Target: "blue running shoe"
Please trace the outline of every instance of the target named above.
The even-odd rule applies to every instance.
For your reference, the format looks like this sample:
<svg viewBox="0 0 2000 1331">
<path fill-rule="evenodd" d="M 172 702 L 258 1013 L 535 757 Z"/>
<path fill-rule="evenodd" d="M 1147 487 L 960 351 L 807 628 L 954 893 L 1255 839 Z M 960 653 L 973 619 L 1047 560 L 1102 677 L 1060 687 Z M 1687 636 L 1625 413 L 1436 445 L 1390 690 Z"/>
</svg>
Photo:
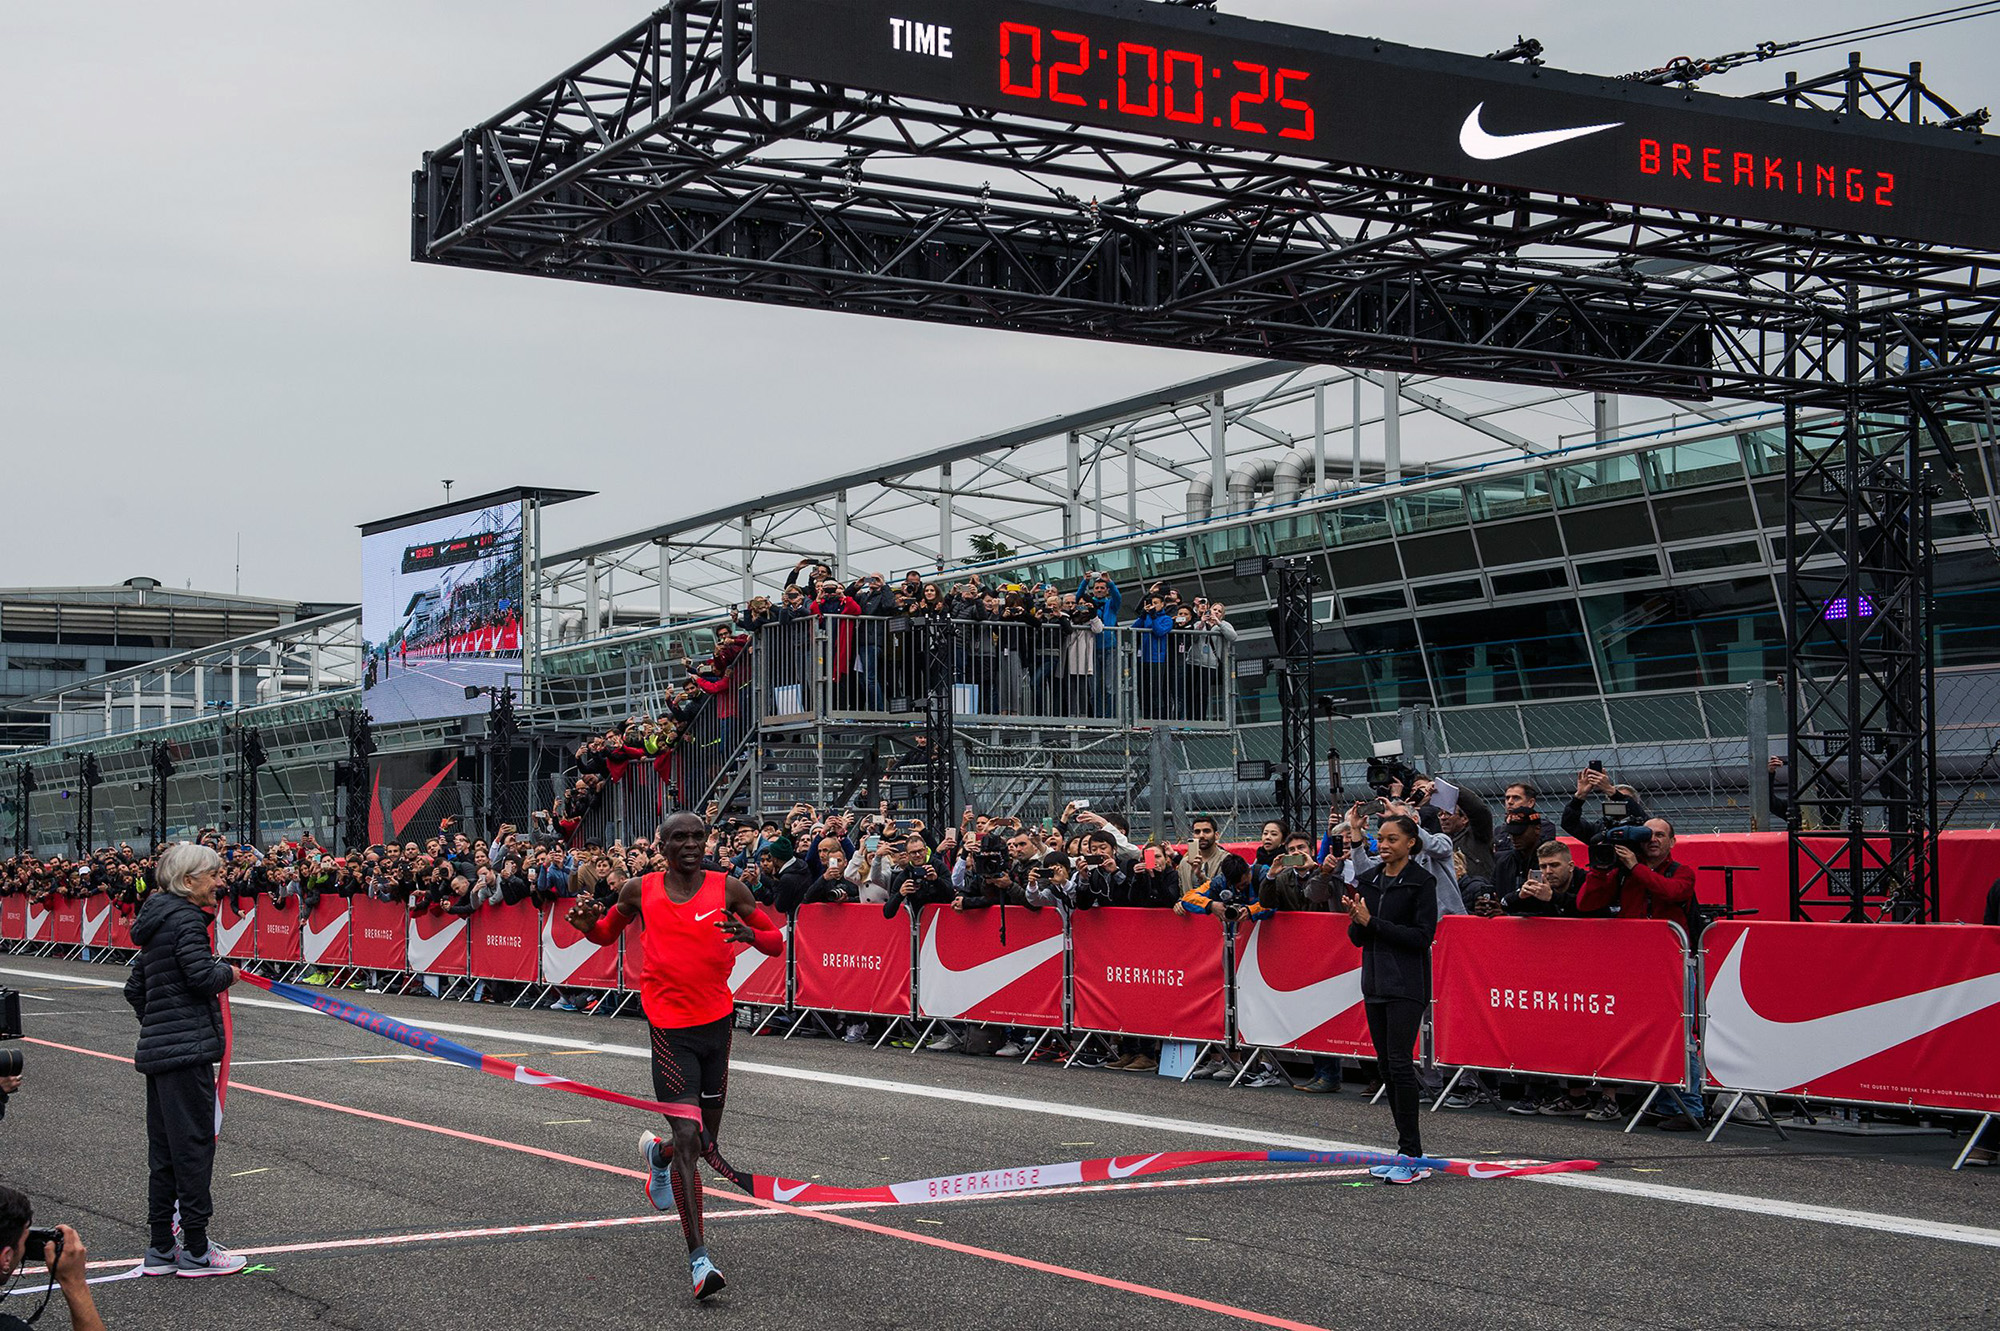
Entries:
<svg viewBox="0 0 2000 1331">
<path fill-rule="evenodd" d="M 1383 1175 L 1385 1182 L 1392 1185 L 1404 1185 L 1417 1183 L 1430 1178 L 1432 1171 L 1428 1168 L 1414 1168 L 1406 1166 L 1395 1166 L 1389 1168 L 1387 1173 Z"/>
<path fill-rule="evenodd" d="M 725 1288 L 726 1283 L 723 1276 L 713 1263 L 704 1246 L 690 1254 L 691 1275 L 694 1298 L 698 1301 L 704 1300 Z"/>
<path fill-rule="evenodd" d="M 1386 1165 L 1378 1165 L 1370 1168 L 1368 1172 L 1372 1176 L 1379 1179 L 1386 1178 L 1392 1169 L 1396 1168 L 1396 1166 Z"/>
<path fill-rule="evenodd" d="M 671 1167 L 672 1153 L 670 1146 L 653 1132 L 649 1130 L 642 1134 L 641 1143 L 643 1160 L 648 1173 L 645 1189 L 647 1198 L 657 1210 L 664 1212 L 673 1208 Z"/>
</svg>

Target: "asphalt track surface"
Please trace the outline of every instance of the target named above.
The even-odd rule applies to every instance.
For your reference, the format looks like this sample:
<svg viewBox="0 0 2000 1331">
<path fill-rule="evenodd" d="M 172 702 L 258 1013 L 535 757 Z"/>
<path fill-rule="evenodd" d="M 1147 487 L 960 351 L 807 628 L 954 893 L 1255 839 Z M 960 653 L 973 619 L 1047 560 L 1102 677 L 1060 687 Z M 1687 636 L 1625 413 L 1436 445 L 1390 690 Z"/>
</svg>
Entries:
<svg viewBox="0 0 2000 1331">
<path fill-rule="evenodd" d="M 245 989 L 236 1005 L 238 1069 L 216 1170 L 216 1237 L 268 1268 L 225 1280 L 112 1280 L 95 1291 L 114 1331 L 321 1326 L 353 1329 L 730 1326 L 842 1331 L 892 1327 L 1504 1327 L 1995 1327 L 2000 1314 L 2000 1170 L 1947 1171 L 1956 1147 L 1940 1138 L 1774 1140 L 1767 1131 L 1730 1128 L 1715 1146 L 1681 1135 L 1479 1110 L 1427 1116 L 1426 1146 L 1454 1157 L 1597 1158 L 1604 1168 L 1578 1182 L 1478 1181 L 1442 1176 L 1408 1189 L 1373 1185 L 1360 1172 L 1236 1164 L 1059 1193 L 805 1213 L 749 1205 L 723 1183 L 709 1190 L 710 1245 L 731 1286 L 707 1305 L 691 1303 L 679 1225 L 646 1204 L 636 1173 L 646 1115 L 421 1059 L 380 1038 Z M 722 1146 L 742 1169 L 855 1186 L 982 1168 L 1169 1150 L 1388 1144 L 1389 1113 L 1353 1092 L 1327 1097 L 1005 1061 L 738 1034 Z M 38 1223 L 75 1222 L 105 1277 L 129 1269 L 145 1248 L 143 1084 L 128 1065 L 136 1028 L 115 987 L 123 970 L 0 956 L 0 982 L 22 989 L 29 1037 L 71 1047 L 26 1046 L 28 1081 L 0 1127 L 0 1177 L 35 1198 Z M 440 1031 L 473 1047 L 626 1092 L 650 1094 L 639 1022 L 355 994 L 359 1001 L 419 1025 L 477 1027 L 495 1034 Z M 37 1300 L 13 1296 L 0 1306 L 23 1315 Z"/>
<path fill-rule="evenodd" d="M 467 685 L 498 687 L 504 684 L 520 685 L 521 669 L 520 660 L 444 660 L 420 659 L 405 664 L 391 661 L 386 674 L 365 696 L 371 718 L 378 724 L 460 715 L 487 707 L 483 700 L 468 702 L 463 693 Z"/>
</svg>

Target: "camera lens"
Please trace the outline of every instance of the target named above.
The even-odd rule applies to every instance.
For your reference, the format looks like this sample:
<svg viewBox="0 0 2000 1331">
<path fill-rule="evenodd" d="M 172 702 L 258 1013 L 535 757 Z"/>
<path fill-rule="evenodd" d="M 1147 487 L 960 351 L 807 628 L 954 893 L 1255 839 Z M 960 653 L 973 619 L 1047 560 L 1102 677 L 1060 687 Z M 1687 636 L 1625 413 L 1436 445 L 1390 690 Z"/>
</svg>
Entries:
<svg viewBox="0 0 2000 1331">
<path fill-rule="evenodd" d="M 17 1049 L 0 1047 L 0 1077 L 13 1077 L 22 1075 L 24 1067 L 23 1054 Z"/>
</svg>

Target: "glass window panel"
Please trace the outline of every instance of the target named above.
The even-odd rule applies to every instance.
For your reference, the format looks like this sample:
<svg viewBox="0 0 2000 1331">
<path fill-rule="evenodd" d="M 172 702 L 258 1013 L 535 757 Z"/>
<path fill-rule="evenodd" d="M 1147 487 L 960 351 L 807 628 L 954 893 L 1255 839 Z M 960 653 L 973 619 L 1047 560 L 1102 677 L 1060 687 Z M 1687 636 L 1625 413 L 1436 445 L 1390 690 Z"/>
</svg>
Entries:
<svg viewBox="0 0 2000 1331">
<path fill-rule="evenodd" d="M 1946 554 L 1937 558 L 1934 576 L 1936 590 L 1933 613 L 1933 638 L 1938 665 L 1989 665 L 2000 659 L 2000 615 L 1993 610 L 2000 601 L 2000 581 L 1989 553 L 1983 549 Z"/>
<path fill-rule="evenodd" d="M 1560 566 L 1512 573 L 1497 573 L 1490 576 L 1495 597 L 1567 588 L 1569 584 L 1568 568 Z"/>
<path fill-rule="evenodd" d="M 1274 519 L 1269 525 L 1273 535 L 1274 549 L 1281 554 L 1321 550 L 1328 542 L 1324 513 L 1312 512 L 1295 514 Z"/>
<path fill-rule="evenodd" d="M 1565 514 L 1562 519 L 1564 535 L 1572 554 L 1584 554 L 1652 544 L 1653 530 L 1647 506 L 1643 503 L 1610 506 Z"/>
<path fill-rule="evenodd" d="M 1749 472 L 1753 476 L 1782 475 L 1785 463 L 1785 444 L 1782 430 L 1767 429 L 1746 432 L 1736 437 Z"/>
<path fill-rule="evenodd" d="M 1740 479 L 1744 474 L 1744 466 L 1736 437 L 1726 436 L 1665 447 L 1644 455 L 1649 487 L 1656 493 L 1664 491 Z"/>
<path fill-rule="evenodd" d="M 1748 495 L 1741 488 L 1730 488 L 1696 494 L 1675 494 L 1661 497 L 1656 503 L 1657 520 L 1664 539 L 1672 541 L 1737 534 L 1754 530 L 1756 522 Z"/>
<path fill-rule="evenodd" d="M 1931 524 L 1931 534 L 1934 540 L 1939 540 L 1978 535 L 1983 531 L 1978 514 L 1967 508 L 1954 512 L 1933 512 Z"/>
<path fill-rule="evenodd" d="M 1330 551 L 1327 557 L 1335 590 L 1389 582 L 1401 582 L 1402 574 L 1394 545 L 1386 542 L 1376 545 Z"/>
<path fill-rule="evenodd" d="M 1657 557 L 1650 553 L 1642 555 L 1629 555 L 1577 565 L 1578 582 L 1583 585 L 1601 584 L 1657 576 L 1660 571 Z"/>
<path fill-rule="evenodd" d="M 1418 606 L 1432 606 L 1479 599 L 1485 594 L 1480 581 L 1475 578 L 1413 587 L 1412 592 Z"/>
<path fill-rule="evenodd" d="M 1600 458 L 1556 468 L 1553 472 L 1556 500 L 1562 507 L 1575 507 L 1629 498 L 1644 493 L 1638 455 L 1627 454 Z"/>
<path fill-rule="evenodd" d="M 1544 604 L 1485 609 L 1427 617 L 1419 621 L 1441 705 L 1471 705 L 1592 692 L 1595 686 L 1575 606 L 1566 600 Z"/>
<path fill-rule="evenodd" d="M 1408 608 L 1405 593 L 1400 589 L 1389 591 L 1352 595 L 1342 598 L 1343 615 L 1350 617 Z"/>
<path fill-rule="evenodd" d="M 1409 578 L 1418 578 L 1476 571 L 1479 566 L 1470 531 L 1456 531 L 1405 539 L 1399 542 L 1404 567 Z"/>
<path fill-rule="evenodd" d="M 1759 542 L 1752 540 L 1700 546 L 1670 552 L 1670 560 L 1675 573 L 1697 572 L 1736 565 L 1761 563 L 1763 557 Z"/>
<path fill-rule="evenodd" d="M 1562 557 L 1565 552 L 1554 518 L 1541 518 L 1483 525 L 1474 528 L 1483 562 L 1487 565 L 1528 562 Z"/>
<path fill-rule="evenodd" d="M 1138 556 L 1134 568 L 1138 581 L 1176 578 L 1189 574 L 1196 567 L 1191 552 L 1191 541 L 1185 537 L 1148 542 L 1136 548 Z"/>
<path fill-rule="evenodd" d="M 1335 544 L 1348 545 L 1383 539 L 1392 535 L 1386 499 L 1346 505 L 1332 510 L 1326 515 L 1330 537 Z"/>
<path fill-rule="evenodd" d="M 1404 620 L 1321 631 L 1316 641 L 1314 691 L 1319 695 L 1345 698 L 1344 710 L 1351 712 L 1392 712 L 1404 706 L 1428 705 L 1431 701 L 1423 654 L 1414 624 Z"/>
<path fill-rule="evenodd" d="M 1474 518 L 1483 520 L 1550 511 L 1553 502 L 1550 479 L 1545 471 L 1533 470 L 1477 483 L 1469 487 Z"/>
<path fill-rule="evenodd" d="M 1467 521 L 1466 499 L 1463 486 L 1446 486 L 1396 498 L 1393 502 L 1397 531 L 1405 534 L 1461 525 Z"/>
<path fill-rule="evenodd" d="M 1772 676 L 1783 669 L 1783 637 L 1768 578 L 1756 578 L 1584 597 L 1584 607 L 1607 690 L 1616 693 L 1739 683 Z"/>
</svg>

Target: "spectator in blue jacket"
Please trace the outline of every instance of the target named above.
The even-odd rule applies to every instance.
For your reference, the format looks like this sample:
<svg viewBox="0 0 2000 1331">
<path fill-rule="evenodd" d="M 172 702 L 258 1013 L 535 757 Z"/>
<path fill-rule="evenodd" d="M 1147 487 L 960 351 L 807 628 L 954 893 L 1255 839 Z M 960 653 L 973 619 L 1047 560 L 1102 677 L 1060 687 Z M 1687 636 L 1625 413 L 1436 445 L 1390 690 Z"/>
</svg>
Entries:
<svg viewBox="0 0 2000 1331">
<path fill-rule="evenodd" d="M 1136 661 L 1139 715 L 1144 718 L 1161 719 L 1170 717 L 1172 709 L 1170 636 L 1175 626 L 1174 616 L 1167 610 L 1163 596 L 1150 592 L 1144 599 L 1133 624 L 1136 638 Z"/>
<path fill-rule="evenodd" d="M 1097 605 L 1099 617 L 1106 627 L 1116 627 L 1122 605 L 1122 594 L 1116 582 L 1107 574 L 1099 570 L 1091 569 L 1079 582 L 1076 595 L 1079 602 L 1088 599 Z"/>
</svg>

